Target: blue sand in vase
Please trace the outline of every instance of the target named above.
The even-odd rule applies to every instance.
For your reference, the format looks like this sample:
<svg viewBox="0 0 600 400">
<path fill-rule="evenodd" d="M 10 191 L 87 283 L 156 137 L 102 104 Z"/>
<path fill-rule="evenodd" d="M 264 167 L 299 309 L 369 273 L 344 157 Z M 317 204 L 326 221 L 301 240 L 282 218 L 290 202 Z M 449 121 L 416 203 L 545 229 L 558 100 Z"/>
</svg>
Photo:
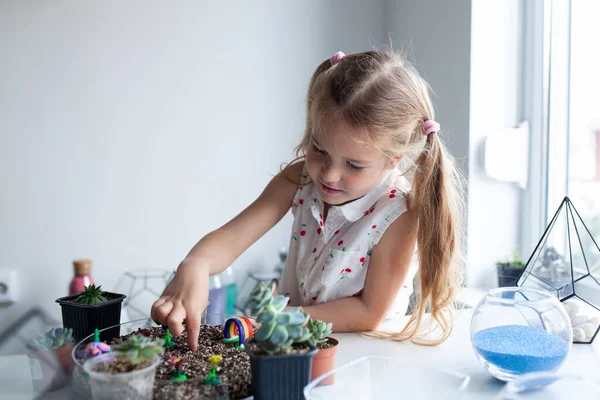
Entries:
<svg viewBox="0 0 600 400">
<path fill-rule="evenodd" d="M 506 371 L 519 374 L 537 371 L 551 371 L 557 369 L 568 354 L 570 348 L 569 343 L 557 335 L 548 333 L 535 327 L 519 325 L 505 325 L 484 329 L 474 334 L 473 344 L 478 354 L 491 364 Z"/>
</svg>

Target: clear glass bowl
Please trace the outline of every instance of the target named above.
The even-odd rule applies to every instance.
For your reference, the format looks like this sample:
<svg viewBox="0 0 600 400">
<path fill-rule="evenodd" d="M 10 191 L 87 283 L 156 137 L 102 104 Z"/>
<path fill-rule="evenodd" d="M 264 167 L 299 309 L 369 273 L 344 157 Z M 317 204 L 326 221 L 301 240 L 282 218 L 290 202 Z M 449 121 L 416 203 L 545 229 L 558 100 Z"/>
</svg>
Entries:
<svg viewBox="0 0 600 400">
<path fill-rule="evenodd" d="M 552 372 L 558 370 L 571 350 L 572 342 L 572 329 L 570 319 L 563 305 L 550 293 L 534 289 L 515 287 L 504 287 L 489 291 L 475 308 L 471 322 L 471 342 L 477 357 L 491 375 L 501 380 L 509 381 L 523 374 L 535 372 Z"/>
<path fill-rule="evenodd" d="M 84 370 L 90 377 L 90 383 L 92 398 L 95 400 L 110 400 L 118 398 L 124 398 L 132 400 L 151 400 L 155 378 L 156 368 L 162 361 L 162 357 L 156 357 L 151 365 L 145 368 L 134 371 L 116 374 L 96 371 L 96 368 L 104 363 L 110 363 L 115 361 L 115 356 L 111 353 L 100 355 L 88 360 L 84 364 Z"/>
<path fill-rule="evenodd" d="M 554 400 L 574 398 L 583 399 L 600 399 L 600 382 L 586 377 L 542 372 L 526 374 L 512 381 L 507 383 L 495 399 L 496 400 Z"/>
<path fill-rule="evenodd" d="M 389 399 L 404 398 L 447 400 L 458 399 L 467 386 L 470 380 L 469 376 L 439 371 L 431 368 L 406 363 L 390 358 L 369 356 L 352 361 L 334 369 L 311 382 L 304 390 L 304 395 L 307 400 Z M 333 385 L 320 385 L 324 381 L 333 375 L 335 375 Z"/>
<path fill-rule="evenodd" d="M 81 357 L 81 354 L 86 345 L 93 340 L 93 335 L 89 335 L 74 346 L 71 355 L 73 363 L 72 385 L 75 391 L 86 398 L 92 398 L 91 385 L 91 380 L 89 375 L 83 366 L 88 359 Z M 120 336 L 125 335 L 136 331 L 139 329 L 150 328 L 160 326 L 153 322 L 149 317 L 140 319 L 117 325 L 120 329 Z M 228 318 L 237 317 L 232 315 L 214 314 L 208 314 L 204 313 L 201 318 L 202 324 L 217 326 L 223 324 Z M 157 380 L 158 384 L 169 385 L 174 384 L 169 380 Z M 110 326 L 101 331 L 114 328 L 117 326 Z"/>
</svg>

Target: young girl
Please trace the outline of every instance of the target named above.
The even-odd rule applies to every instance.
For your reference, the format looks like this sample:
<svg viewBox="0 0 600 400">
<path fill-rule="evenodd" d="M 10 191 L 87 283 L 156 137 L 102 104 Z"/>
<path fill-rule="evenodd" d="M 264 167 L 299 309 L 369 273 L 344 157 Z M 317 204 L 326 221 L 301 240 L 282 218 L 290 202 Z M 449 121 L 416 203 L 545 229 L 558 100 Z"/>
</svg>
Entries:
<svg viewBox="0 0 600 400">
<path fill-rule="evenodd" d="M 435 121 L 427 84 L 412 66 L 392 51 L 371 51 L 346 56 L 340 51 L 318 66 L 309 84 L 305 135 L 297 148 L 298 158 L 273 179 L 254 203 L 225 225 L 201 239 L 181 263 L 174 278 L 152 307 L 152 317 L 156 322 L 167 325 L 176 336 L 183 332 L 185 318 L 189 347 L 196 349 L 201 314 L 207 304 L 209 276 L 223 271 L 242 253 L 280 220 L 291 209 L 295 218 L 287 263 L 278 291 L 290 295 L 290 305 L 303 307 L 312 318 L 332 322 L 334 331 L 374 331 L 389 313 L 406 312 L 414 275 L 419 270 L 418 301 L 406 327 L 400 333 L 370 332 L 366 335 L 427 344 L 441 343 L 449 336 L 452 327 L 451 312 L 456 289 L 460 283 L 461 199 L 458 180 L 451 160 L 438 136 L 439 126 Z M 441 337 L 433 340 L 424 338 L 433 325 L 423 322 L 426 310 L 441 329 Z"/>
</svg>

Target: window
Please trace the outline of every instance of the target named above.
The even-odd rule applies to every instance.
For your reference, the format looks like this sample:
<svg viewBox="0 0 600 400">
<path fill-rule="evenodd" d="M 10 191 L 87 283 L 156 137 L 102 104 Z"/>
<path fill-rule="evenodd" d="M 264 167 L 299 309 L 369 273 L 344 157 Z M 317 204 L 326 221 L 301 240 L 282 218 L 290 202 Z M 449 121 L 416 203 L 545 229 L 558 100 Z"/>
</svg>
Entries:
<svg viewBox="0 0 600 400">
<path fill-rule="evenodd" d="M 523 87 L 524 117 L 531 122 L 529 185 L 524 197 L 525 203 L 522 221 L 522 248 L 533 249 L 564 197 L 568 195 L 593 235 L 598 240 L 600 236 L 600 97 L 600 52 L 596 51 L 600 37 L 596 21 L 600 15 L 600 2 L 593 0 L 552 0 L 524 2 L 523 21 L 524 46 Z"/>
</svg>

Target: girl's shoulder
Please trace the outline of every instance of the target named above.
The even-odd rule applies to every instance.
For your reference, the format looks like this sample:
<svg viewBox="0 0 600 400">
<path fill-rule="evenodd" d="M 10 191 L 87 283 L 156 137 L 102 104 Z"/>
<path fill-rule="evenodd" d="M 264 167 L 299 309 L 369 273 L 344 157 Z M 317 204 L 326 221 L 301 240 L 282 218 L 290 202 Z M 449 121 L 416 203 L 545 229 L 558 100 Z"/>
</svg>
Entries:
<svg viewBox="0 0 600 400">
<path fill-rule="evenodd" d="M 308 175 L 305 168 L 305 160 L 296 160 L 298 161 L 293 161 L 285 166 L 281 171 L 281 173 L 285 179 L 292 183 L 296 185 L 302 185 L 307 183 Z"/>
</svg>

